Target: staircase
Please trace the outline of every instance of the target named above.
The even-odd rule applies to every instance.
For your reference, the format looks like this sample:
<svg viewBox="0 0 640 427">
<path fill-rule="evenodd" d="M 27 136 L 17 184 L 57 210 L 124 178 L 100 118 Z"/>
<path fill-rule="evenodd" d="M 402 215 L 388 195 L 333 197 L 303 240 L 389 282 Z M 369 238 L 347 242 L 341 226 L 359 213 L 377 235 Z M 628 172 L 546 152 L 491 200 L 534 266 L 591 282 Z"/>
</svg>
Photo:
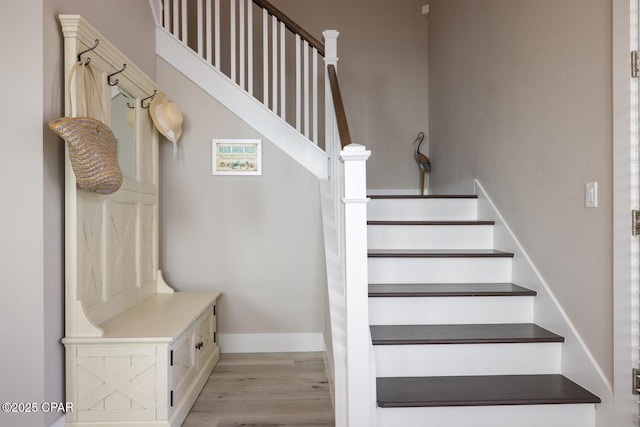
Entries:
<svg viewBox="0 0 640 427">
<path fill-rule="evenodd" d="M 494 221 L 479 218 L 477 196 L 373 196 L 366 205 L 366 147 L 352 143 L 337 76 L 337 31 L 324 31 L 324 43 L 318 41 L 266 0 L 200 0 L 194 3 L 187 0 L 150 0 L 156 19 L 156 53 L 319 178 L 321 184 L 328 286 L 329 351 L 326 358 L 335 408 L 336 426 L 428 427 L 596 427 L 596 405 L 601 399 L 561 374 L 563 361 L 602 395 L 608 390 L 568 320 L 543 286 L 538 286 L 541 294 L 511 281 L 514 254 L 494 248 Z M 561 326 L 570 343 L 564 344 L 565 338 L 534 323 L 536 296 L 548 322 Z M 229 58 L 222 56 L 221 40 L 229 45 Z M 286 63 L 295 63 L 295 76 L 288 75 Z M 254 63 L 254 56 L 264 60 Z"/>
<path fill-rule="evenodd" d="M 377 426 L 508 427 L 591 427 L 596 425 L 595 404 L 600 402 L 599 398 L 561 374 L 561 355 L 564 338 L 533 323 L 536 292 L 510 282 L 513 254 L 493 248 L 493 221 L 477 219 L 477 196 L 372 196 L 368 207 L 369 319 L 376 364 Z"/>
</svg>

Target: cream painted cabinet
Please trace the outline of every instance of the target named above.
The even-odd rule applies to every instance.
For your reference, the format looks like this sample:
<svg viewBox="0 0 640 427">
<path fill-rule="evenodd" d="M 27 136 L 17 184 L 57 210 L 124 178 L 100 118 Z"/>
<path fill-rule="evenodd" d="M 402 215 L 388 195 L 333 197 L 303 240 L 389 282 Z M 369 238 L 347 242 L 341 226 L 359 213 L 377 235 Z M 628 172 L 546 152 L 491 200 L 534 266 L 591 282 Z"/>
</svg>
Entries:
<svg viewBox="0 0 640 427">
<path fill-rule="evenodd" d="M 169 348 L 170 367 L 169 370 L 169 393 L 170 411 L 172 412 L 175 405 L 183 398 L 185 391 L 191 383 L 197 372 L 195 337 L 192 327 Z"/>
<path fill-rule="evenodd" d="M 103 337 L 65 337 L 67 380 L 67 397 L 74 405 L 74 412 L 67 414 L 67 425 L 94 423 L 123 426 L 130 421 L 147 421 L 146 426 L 180 426 L 219 358 L 219 350 L 213 339 L 214 312 L 218 294 L 210 292 L 176 292 L 172 294 L 157 294 L 100 325 L 104 332 Z"/>
<path fill-rule="evenodd" d="M 217 348 L 216 338 L 215 305 L 212 309 L 203 314 L 199 322 L 196 334 L 197 362 L 197 367 L 205 366 L 208 361 L 214 354 Z"/>
<path fill-rule="evenodd" d="M 215 305 L 211 305 L 205 311 L 189 329 L 169 347 L 169 385 L 170 393 L 169 398 L 170 414 L 178 406 L 196 377 L 200 371 L 207 370 L 213 360 L 217 361 L 219 357 L 219 350 L 215 341 L 214 317 Z"/>
<path fill-rule="evenodd" d="M 67 77 L 80 52 L 83 60 L 91 59 L 91 66 L 100 83 L 102 98 L 112 103 L 108 118 L 120 145 L 119 158 L 124 174 L 122 188 L 110 195 L 92 193 L 79 188 L 67 156 L 65 175 L 65 316 L 66 400 L 73 404 L 74 410 L 66 413 L 66 426 L 71 427 L 125 427 L 136 425 L 147 427 L 177 427 L 181 425 L 219 358 L 219 349 L 215 341 L 218 292 L 176 292 L 165 282 L 159 269 L 158 243 L 159 205 L 159 136 L 150 119 L 147 108 L 150 96 L 163 93 L 155 84 L 79 15 L 60 15 L 65 42 L 65 72 Z M 124 63 L 127 67 L 118 77 L 118 88 L 108 85 L 108 75 L 121 68 Z M 77 106 L 79 89 L 73 81 L 69 91 Z M 67 99 L 67 115 L 74 114 Z"/>
</svg>

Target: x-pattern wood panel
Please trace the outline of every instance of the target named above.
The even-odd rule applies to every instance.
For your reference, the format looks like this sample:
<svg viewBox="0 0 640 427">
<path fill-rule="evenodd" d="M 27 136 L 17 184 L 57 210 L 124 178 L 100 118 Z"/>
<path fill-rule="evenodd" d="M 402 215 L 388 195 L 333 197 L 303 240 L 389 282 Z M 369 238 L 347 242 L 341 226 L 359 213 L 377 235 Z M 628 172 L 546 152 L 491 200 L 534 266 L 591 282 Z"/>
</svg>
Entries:
<svg viewBox="0 0 640 427">
<path fill-rule="evenodd" d="M 104 231 L 104 202 L 83 200 L 82 202 L 81 229 L 79 235 L 79 248 L 80 246 L 78 269 L 81 282 L 79 288 L 81 293 L 80 297 L 87 308 L 104 301 L 104 276 L 103 253 Z"/>
<path fill-rule="evenodd" d="M 129 410 L 136 407 L 147 412 L 149 418 L 155 417 L 156 403 L 154 396 L 155 384 L 144 383 L 139 384 L 135 381 L 150 370 L 154 370 L 156 366 L 156 356 L 126 356 L 128 366 L 125 370 L 112 368 L 108 365 L 114 361 L 122 362 L 123 357 L 91 357 L 79 358 L 77 362 L 80 376 L 79 381 L 79 399 L 76 411 L 90 411 L 104 408 L 104 402 L 115 394 L 120 394 L 123 398 L 119 401 L 126 402 L 122 407 L 109 409 Z M 151 377 L 155 377 L 155 372 L 151 372 Z M 83 383 L 87 389 L 83 390 Z M 93 383 L 93 387 L 88 385 Z"/>
<path fill-rule="evenodd" d="M 111 299 L 122 293 L 137 287 L 136 237 L 137 219 L 137 204 L 132 204 L 112 201 L 109 205 L 108 238 L 109 240 L 108 245 L 109 251 L 107 254 L 109 293 L 108 297 Z"/>
<path fill-rule="evenodd" d="M 140 240 L 141 247 L 140 256 L 140 274 L 141 282 L 140 286 L 144 286 L 148 283 L 154 281 L 154 263 L 153 250 L 155 242 L 154 241 L 154 205 L 141 205 L 141 220 L 140 229 L 141 233 Z"/>
</svg>

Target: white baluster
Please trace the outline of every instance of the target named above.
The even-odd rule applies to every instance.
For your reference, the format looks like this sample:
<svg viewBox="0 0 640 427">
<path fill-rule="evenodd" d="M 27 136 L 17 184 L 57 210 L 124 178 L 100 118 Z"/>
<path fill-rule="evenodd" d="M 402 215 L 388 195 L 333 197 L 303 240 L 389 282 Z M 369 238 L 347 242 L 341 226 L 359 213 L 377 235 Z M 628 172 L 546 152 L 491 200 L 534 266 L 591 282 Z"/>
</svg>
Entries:
<svg viewBox="0 0 640 427">
<path fill-rule="evenodd" d="M 206 14 L 205 18 L 206 38 L 206 61 L 211 64 L 213 51 L 212 46 L 212 27 L 211 14 L 212 16 L 211 0 L 205 0 L 205 4 Z"/>
<path fill-rule="evenodd" d="M 296 107 L 296 112 L 295 127 L 298 132 L 301 132 L 301 112 L 302 108 L 301 97 L 302 92 L 301 89 L 301 37 L 296 33 L 296 48 L 295 46 L 296 54 L 296 81 L 295 85 Z"/>
<path fill-rule="evenodd" d="M 167 30 L 168 31 L 170 31 L 171 27 L 170 0 L 163 0 L 163 28 Z"/>
<path fill-rule="evenodd" d="M 312 50 L 312 58 L 313 62 L 312 71 L 312 88 L 313 92 L 312 109 L 313 117 L 312 124 L 313 130 L 312 135 L 312 140 L 317 146 L 318 142 L 318 50 L 314 47 Z"/>
<path fill-rule="evenodd" d="M 246 89 L 245 84 L 245 35 L 244 0 L 239 0 L 239 38 L 240 36 L 239 45 L 239 84 L 241 88 Z"/>
<path fill-rule="evenodd" d="M 230 58 L 231 66 L 230 77 L 233 82 L 237 82 L 236 69 L 236 0 L 231 0 L 230 3 Z"/>
<path fill-rule="evenodd" d="M 197 0 L 197 51 L 200 57 L 204 57 L 204 46 L 203 39 L 204 35 L 202 18 L 203 16 L 203 0 Z"/>
<path fill-rule="evenodd" d="M 220 41 L 221 40 L 220 33 L 221 32 L 220 27 L 220 0 L 215 0 L 215 33 L 215 57 L 214 68 L 220 69 L 221 58 L 221 54 Z"/>
<path fill-rule="evenodd" d="M 309 43 L 305 40 L 303 44 L 303 54 L 304 56 L 303 61 L 304 99 L 304 133 L 305 137 L 309 138 L 309 134 L 310 126 L 309 122 L 310 118 L 310 105 L 309 82 Z"/>
<path fill-rule="evenodd" d="M 277 58 L 278 52 L 278 20 L 274 15 L 272 18 L 272 109 L 277 115 L 278 105 L 278 101 L 277 97 L 278 93 L 278 62 Z"/>
<path fill-rule="evenodd" d="M 247 0 L 247 48 L 248 54 L 247 52 L 248 86 L 248 92 L 253 95 L 253 31 L 253 4 L 252 0 Z"/>
<path fill-rule="evenodd" d="M 269 70 L 268 61 L 269 63 L 268 52 L 269 47 L 268 44 L 268 13 L 266 9 L 263 9 L 263 102 L 265 106 L 269 107 Z"/>
<path fill-rule="evenodd" d="M 173 4 L 172 11 L 173 15 L 172 24 L 172 33 L 175 37 L 179 39 L 179 35 L 180 35 L 179 31 L 180 23 L 179 18 L 180 20 L 179 5 L 179 0 L 173 0 Z"/>
<path fill-rule="evenodd" d="M 280 116 L 286 120 L 286 86 L 285 82 L 286 76 L 285 51 L 285 33 L 286 27 L 284 23 L 280 23 Z"/>
<path fill-rule="evenodd" d="M 188 44 L 188 37 L 187 14 L 187 0 L 182 0 L 181 5 L 181 39 L 185 45 Z"/>
<path fill-rule="evenodd" d="M 213 66 L 220 70 L 220 0 L 215 0 L 214 5 L 215 25 L 214 23 L 215 33 L 215 60 Z"/>
</svg>

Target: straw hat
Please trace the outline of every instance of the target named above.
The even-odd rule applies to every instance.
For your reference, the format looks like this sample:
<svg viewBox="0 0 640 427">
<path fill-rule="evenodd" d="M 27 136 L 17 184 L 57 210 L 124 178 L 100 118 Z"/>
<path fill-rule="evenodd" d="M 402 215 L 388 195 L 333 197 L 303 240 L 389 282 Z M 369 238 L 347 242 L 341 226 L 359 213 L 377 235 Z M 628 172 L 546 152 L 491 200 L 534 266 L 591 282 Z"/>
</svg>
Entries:
<svg viewBox="0 0 640 427">
<path fill-rule="evenodd" d="M 149 112 L 157 130 L 175 145 L 180 137 L 182 132 L 183 115 L 178 106 L 174 102 L 169 102 L 164 94 L 161 94 L 154 97 L 150 103 Z"/>
</svg>

